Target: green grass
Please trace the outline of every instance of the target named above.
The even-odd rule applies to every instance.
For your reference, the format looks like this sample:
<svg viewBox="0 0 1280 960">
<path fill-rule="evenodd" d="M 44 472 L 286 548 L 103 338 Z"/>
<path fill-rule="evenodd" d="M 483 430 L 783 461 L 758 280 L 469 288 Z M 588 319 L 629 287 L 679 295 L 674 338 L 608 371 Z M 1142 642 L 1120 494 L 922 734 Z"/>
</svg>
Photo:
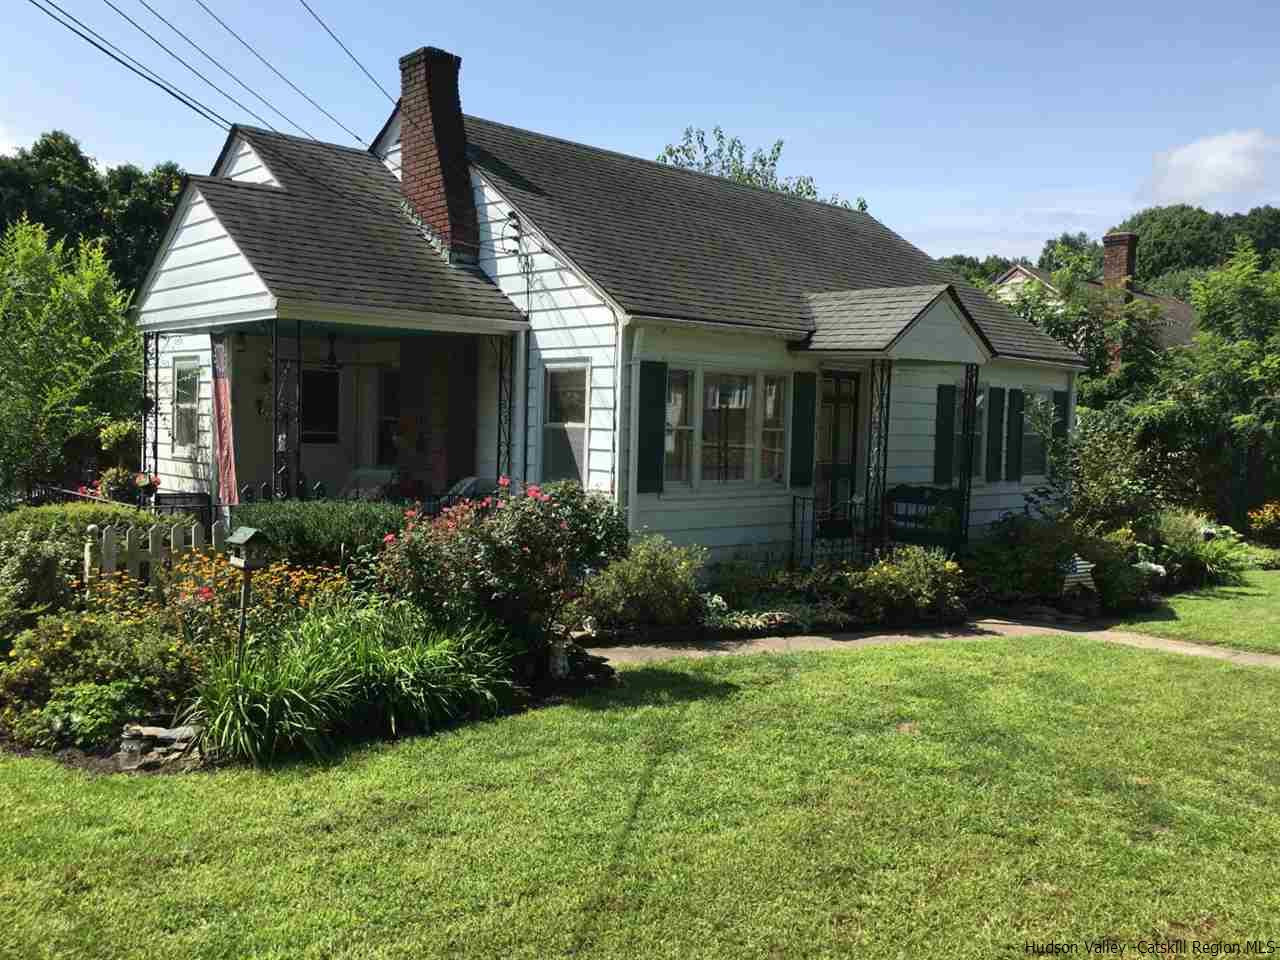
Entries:
<svg viewBox="0 0 1280 960">
<path fill-rule="evenodd" d="M 1172 596 L 1158 608 L 1135 616 L 1123 623 L 1120 627 L 1137 632 L 1192 642 L 1280 654 L 1280 571 L 1250 571 L 1245 574 L 1246 584 L 1236 587 L 1213 587 Z"/>
<path fill-rule="evenodd" d="M 1026 940 L 1275 937 L 1280 903 L 1280 672 L 1140 651 L 1070 636 L 960 641 L 844 653 L 709 658 L 630 669 L 621 690 L 432 737 L 361 749 L 332 764 L 166 777 L 89 777 L 42 759 L 0 758 L 0 955 L 73 957 L 581 957 L 626 958 L 881 956 L 1021 957 Z"/>
</svg>

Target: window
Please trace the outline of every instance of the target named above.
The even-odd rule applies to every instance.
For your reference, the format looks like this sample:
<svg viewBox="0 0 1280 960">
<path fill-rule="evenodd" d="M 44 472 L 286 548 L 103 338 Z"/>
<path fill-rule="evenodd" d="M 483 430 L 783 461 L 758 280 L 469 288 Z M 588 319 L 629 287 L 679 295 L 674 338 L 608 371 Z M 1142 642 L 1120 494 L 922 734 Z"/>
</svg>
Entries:
<svg viewBox="0 0 1280 960">
<path fill-rule="evenodd" d="M 665 424 L 664 469 L 664 482 L 689 483 L 692 479 L 693 430 L 692 407 L 694 384 L 693 372 L 688 370 L 669 369 L 668 373 Z"/>
<path fill-rule="evenodd" d="M 761 443 L 761 460 L 760 477 L 764 482 L 784 483 L 786 424 L 786 391 L 787 377 L 766 374 L 763 378 L 763 413 Z"/>
<path fill-rule="evenodd" d="M 198 440 L 198 411 L 200 372 L 200 362 L 194 358 L 175 358 L 173 369 L 174 391 L 172 426 L 172 442 L 175 454 L 188 456 L 192 455 Z"/>
<path fill-rule="evenodd" d="M 983 442 L 988 408 L 986 403 L 987 389 L 985 385 L 979 384 L 977 391 L 971 463 L 971 475 L 977 479 L 984 475 L 983 468 L 985 461 L 985 447 Z M 964 421 L 964 412 L 963 408 L 964 394 L 963 387 L 958 386 L 956 390 L 956 402 L 954 418 L 954 442 L 953 475 L 957 480 L 961 477 L 965 462 L 963 437 Z"/>
<path fill-rule="evenodd" d="M 338 442 L 339 434 L 340 387 L 340 374 L 337 370 L 315 369 L 302 371 L 302 442 L 316 444 L 333 444 Z"/>
<path fill-rule="evenodd" d="M 706 483 L 726 483 L 744 481 L 752 477 L 754 465 L 754 378 L 748 375 L 708 373 L 704 376 L 703 401 L 701 480 Z"/>
<path fill-rule="evenodd" d="M 380 371 L 379 394 L 378 435 L 376 457 L 378 466 L 393 466 L 398 463 L 399 443 L 400 397 L 400 376 L 398 371 L 389 369 Z"/>
<path fill-rule="evenodd" d="M 558 480 L 574 480 L 585 485 L 586 448 L 587 372 L 586 368 L 556 368 L 546 370 L 542 476 L 543 483 Z"/>
<path fill-rule="evenodd" d="M 1043 419 L 1045 408 L 1052 409 L 1052 395 L 1047 392 L 1035 392 L 1027 389 L 1024 394 L 1024 404 L 1021 471 L 1023 476 L 1043 476 L 1047 471 L 1047 450 L 1045 438 L 1034 427 L 1037 420 Z"/>
</svg>

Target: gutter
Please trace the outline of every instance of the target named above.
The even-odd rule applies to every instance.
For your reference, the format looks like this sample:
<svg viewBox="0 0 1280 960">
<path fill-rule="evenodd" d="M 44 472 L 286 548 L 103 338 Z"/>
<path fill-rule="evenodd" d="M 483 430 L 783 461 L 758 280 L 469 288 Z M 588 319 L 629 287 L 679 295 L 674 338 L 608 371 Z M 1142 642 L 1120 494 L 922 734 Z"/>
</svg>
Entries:
<svg viewBox="0 0 1280 960">
<path fill-rule="evenodd" d="M 667 325 L 697 329 L 704 329 L 719 332 L 761 336 L 795 342 L 806 341 L 811 335 L 811 331 L 789 330 L 782 330 L 774 328 L 758 328 L 743 324 L 726 323 L 647 315 L 635 315 L 630 317 L 631 322 L 647 326 L 662 326 Z"/>
</svg>

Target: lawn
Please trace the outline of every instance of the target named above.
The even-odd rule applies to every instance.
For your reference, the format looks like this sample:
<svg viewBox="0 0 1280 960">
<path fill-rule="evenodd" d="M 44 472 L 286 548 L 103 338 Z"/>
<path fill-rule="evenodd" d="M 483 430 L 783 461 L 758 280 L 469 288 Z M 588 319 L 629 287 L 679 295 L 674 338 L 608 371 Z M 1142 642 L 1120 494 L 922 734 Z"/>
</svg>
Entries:
<svg viewBox="0 0 1280 960">
<path fill-rule="evenodd" d="M 1216 587 L 1175 595 L 1155 610 L 1133 617 L 1122 625 L 1123 629 L 1175 639 L 1280 654 L 1280 571 L 1251 571 L 1246 574 L 1246 583 L 1238 587 Z"/>
<path fill-rule="evenodd" d="M 1141 651 L 1070 637 L 966 640 L 844 653 L 708 658 L 626 670 L 624 689 L 423 739 L 356 750 L 328 766 L 159 777 L 89 777 L 46 760 L 6 757 L 0 760 L 0 947 L 3 956 L 184 957 L 610 957 L 1023 956 L 1027 940 L 1280 937 L 1280 672 Z"/>
</svg>

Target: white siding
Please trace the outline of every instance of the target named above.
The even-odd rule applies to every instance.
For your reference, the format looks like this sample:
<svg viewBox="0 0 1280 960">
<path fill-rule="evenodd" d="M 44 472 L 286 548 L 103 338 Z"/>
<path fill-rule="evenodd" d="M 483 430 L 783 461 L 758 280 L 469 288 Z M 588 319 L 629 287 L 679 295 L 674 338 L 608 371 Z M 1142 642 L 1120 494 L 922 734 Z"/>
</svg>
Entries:
<svg viewBox="0 0 1280 960">
<path fill-rule="evenodd" d="M 228 150 L 226 156 L 216 172 L 216 176 L 247 182 L 279 186 L 280 184 L 255 150 L 243 139 L 237 138 Z"/>
<path fill-rule="evenodd" d="M 586 481 L 589 488 L 615 492 L 618 488 L 615 466 L 615 345 L 617 322 L 612 308 L 567 264 L 548 251 L 550 244 L 525 221 L 518 243 L 520 256 L 516 255 L 517 238 L 508 218 L 512 207 L 476 173 L 472 173 L 480 236 L 480 266 L 522 312 L 527 312 L 530 324 L 527 393 L 528 482 L 537 482 L 541 476 L 542 416 L 545 372 L 549 364 L 581 364 L 589 369 L 589 386 Z M 517 437 L 512 462 L 518 465 L 520 456 Z"/>
<path fill-rule="evenodd" d="M 941 384 L 963 385 L 964 367 L 959 364 L 911 363 L 897 362 L 893 368 L 888 453 L 887 486 L 898 484 L 932 485 L 933 476 L 937 386 Z M 979 453 L 981 471 L 972 484 L 970 520 L 972 534 L 980 537 L 984 528 L 1008 512 L 1019 513 L 1024 510 L 1026 493 L 1042 482 L 1042 478 L 1024 477 L 1022 481 L 986 481 L 985 476 L 986 451 L 985 438 L 993 424 L 984 423 L 984 441 Z M 1011 389 L 1069 390 L 1070 376 L 1066 371 L 1008 360 L 995 360 L 979 368 L 979 388 L 996 387 Z M 1004 423 L 994 425 L 1004 437 Z"/>
<path fill-rule="evenodd" d="M 182 323 L 269 315 L 275 301 L 263 282 L 197 189 L 192 190 L 178 213 L 162 255 L 156 264 L 139 301 L 138 313 L 140 325 Z"/>
<path fill-rule="evenodd" d="M 159 346 L 158 463 L 152 463 L 153 438 L 148 435 L 146 455 L 149 468 L 161 477 L 161 492 L 212 492 L 214 442 L 212 420 L 212 362 L 211 341 L 208 334 L 186 334 L 182 335 L 161 335 Z M 188 359 L 198 363 L 200 371 L 197 410 L 197 444 L 190 450 L 175 448 L 173 441 L 173 395 L 175 361 Z M 156 373 L 153 369 L 149 374 L 154 378 Z"/>
<path fill-rule="evenodd" d="M 401 178 L 401 122 L 398 107 L 393 118 L 380 138 L 373 146 L 374 152 L 381 157 L 388 168 L 397 178 Z"/>
<path fill-rule="evenodd" d="M 918 319 L 890 352 L 895 359 L 927 360 L 940 362 L 981 363 L 987 359 L 987 354 L 976 335 L 948 297 L 944 296 L 938 299 L 923 316 Z"/>
</svg>

